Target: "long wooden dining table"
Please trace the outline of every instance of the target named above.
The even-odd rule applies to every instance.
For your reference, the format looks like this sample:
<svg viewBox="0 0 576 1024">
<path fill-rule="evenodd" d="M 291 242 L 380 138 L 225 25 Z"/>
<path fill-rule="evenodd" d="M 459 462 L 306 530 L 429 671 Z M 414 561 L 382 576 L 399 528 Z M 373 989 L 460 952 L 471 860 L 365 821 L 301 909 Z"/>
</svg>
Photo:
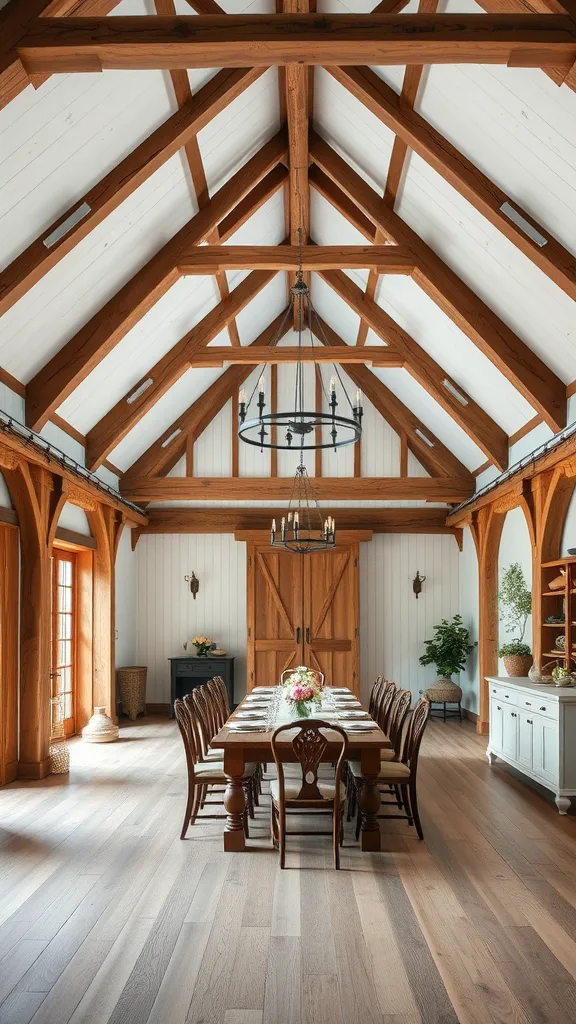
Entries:
<svg viewBox="0 0 576 1024">
<path fill-rule="evenodd" d="M 237 732 L 228 728 L 228 723 L 241 722 L 238 713 L 250 709 L 251 703 L 245 698 L 211 742 L 211 747 L 223 750 L 224 773 L 228 779 L 224 799 L 227 818 L 223 835 L 224 850 L 228 852 L 243 851 L 246 847 L 244 827 L 245 799 L 243 780 L 246 763 L 269 763 L 273 761 L 271 739 L 275 728 L 282 723 L 278 720 L 273 727 L 256 732 Z M 380 794 L 377 781 L 381 766 L 381 749 L 390 749 L 392 745 L 389 739 L 376 724 L 371 731 L 357 732 L 347 730 L 347 725 L 351 724 L 320 709 L 313 718 L 336 722 L 348 733 L 346 759 L 360 761 L 362 772 L 362 784 L 359 795 L 359 804 L 362 812 L 361 847 L 363 851 L 379 851 L 381 847 L 380 830 L 377 816 L 380 808 Z M 297 761 L 294 753 L 288 745 L 282 759 L 288 761 Z M 333 751 L 329 742 L 327 750 L 328 760 L 332 751 L 336 757 L 339 749 L 335 736 Z M 295 726 L 304 720 L 295 719 Z"/>
</svg>

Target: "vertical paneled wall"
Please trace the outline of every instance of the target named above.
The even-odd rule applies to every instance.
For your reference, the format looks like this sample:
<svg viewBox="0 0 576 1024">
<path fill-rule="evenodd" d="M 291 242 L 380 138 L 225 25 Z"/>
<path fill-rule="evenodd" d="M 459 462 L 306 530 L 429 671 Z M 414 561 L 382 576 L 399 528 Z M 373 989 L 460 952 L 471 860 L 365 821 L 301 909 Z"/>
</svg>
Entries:
<svg viewBox="0 0 576 1024">
<path fill-rule="evenodd" d="M 152 535 L 141 537 L 137 547 L 137 662 L 148 667 L 147 701 L 151 703 L 166 703 L 169 698 L 169 657 L 184 655 L 183 643 L 197 634 L 206 634 L 235 657 L 236 691 L 237 698 L 245 692 L 246 613 L 246 544 L 235 541 L 232 535 Z M 200 581 L 200 589 L 195 601 L 184 578 L 193 570 Z"/>
<path fill-rule="evenodd" d="M 374 536 L 372 542 L 361 544 L 360 579 L 361 646 L 361 683 L 364 698 L 377 674 L 382 674 L 411 690 L 414 698 L 435 680 L 434 667 L 423 668 L 419 664 L 419 657 L 423 652 L 423 641 L 431 635 L 433 626 L 443 617 L 449 618 L 459 610 L 459 552 L 453 536 L 379 534 Z M 417 600 L 412 590 L 412 582 L 417 570 L 426 577 L 422 593 Z"/>
</svg>

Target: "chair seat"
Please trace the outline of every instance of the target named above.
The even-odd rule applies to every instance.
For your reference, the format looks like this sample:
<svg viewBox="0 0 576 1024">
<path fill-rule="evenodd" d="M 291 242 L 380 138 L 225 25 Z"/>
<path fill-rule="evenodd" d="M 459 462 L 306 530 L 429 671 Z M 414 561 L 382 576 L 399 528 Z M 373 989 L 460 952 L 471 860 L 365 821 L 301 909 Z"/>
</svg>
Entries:
<svg viewBox="0 0 576 1024">
<path fill-rule="evenodd" d="M 302 787 L 302 780 L 301 775 L 298 779 L 294 778 L 285 778 L 285 797 L 287 801 L 297 800 L 299 794 Z M 321 798 L 327 801 L 333 801 L 335 794 L 335 782 L 318 780 L 318 789 L 321 795 Z M 279 801 L 279 782 L 276 778 L 270 781 L 270 790 L 272 798 L 276 805 Z M 346 787 L 341 783 L 340 786 L 340 798 L 343 802 L 346 795 Z"/>
<path fill-rule="evenodd" d="M 206 753 L 202 760 L 205 761 L 222 761 L 222 750 L 213 749 L 209 749 Z"/>
<path fill-rule="evenodd" d="M 202 779 L 206 776 L 216 779 L 216 781 L 226 783 L 227 777 L 224 771 L 224 763 L 221 761 L 200 762 L 194 766 L 194 774 L 196 778 Z M 253 774 L 256 768 L 256 763 L 247 763 L 242 777 L 244 781 L 248 781 Z"/>
<path fill-rule="evenodd" d="M 393 779 L 393 781 L 410 778 L 410 768 L 402 762 L 387 761 L 382 763 L 381 770 L 379 774 L 378 779 L 382 780 Z M 349 766 L 355 778 L 361 778 L 362 774 L 361 765 L 359 761 L 350 761 Z"/>
</svg>

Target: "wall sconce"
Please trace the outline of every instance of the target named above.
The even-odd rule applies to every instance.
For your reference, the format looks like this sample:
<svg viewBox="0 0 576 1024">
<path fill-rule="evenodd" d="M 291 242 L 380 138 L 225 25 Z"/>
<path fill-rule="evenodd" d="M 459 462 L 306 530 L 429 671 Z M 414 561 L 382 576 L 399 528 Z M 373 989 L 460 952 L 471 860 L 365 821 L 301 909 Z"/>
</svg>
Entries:
<svg viewBox="0 0 576 1024">
<path fill-rule="evenodd" d="M 422 586 L 426 579 L 426 576 L 420 576 L 418 569 L 417 572 L 412 583 L 412 588 L 417 600 L 424 587 Z"/>
<path fill-rule="evenodd" d="M 185 581 L 190 584 L 190 590 L 195 601 L 196 597 L 199 590 L 199 581 L 194 572 L 193 571 L 189 574 L 184 577 Z"/>
</svg>

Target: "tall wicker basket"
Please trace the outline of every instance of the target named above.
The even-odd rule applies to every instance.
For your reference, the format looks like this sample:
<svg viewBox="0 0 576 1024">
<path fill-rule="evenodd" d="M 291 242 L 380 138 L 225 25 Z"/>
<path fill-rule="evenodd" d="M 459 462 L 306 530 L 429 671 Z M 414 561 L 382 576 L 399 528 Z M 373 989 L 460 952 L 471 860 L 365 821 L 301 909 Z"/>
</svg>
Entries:
<svg viewBox="0 0 576 1024">
<path fill-rule="evenodd" d="M 147 667 L 139 666 L 120 667 L 117 671 L 118 687 L 118 695 L 124 712 L 132 721 L 141 713 L 146 713 L 146 685 Z"/>
</svg>

